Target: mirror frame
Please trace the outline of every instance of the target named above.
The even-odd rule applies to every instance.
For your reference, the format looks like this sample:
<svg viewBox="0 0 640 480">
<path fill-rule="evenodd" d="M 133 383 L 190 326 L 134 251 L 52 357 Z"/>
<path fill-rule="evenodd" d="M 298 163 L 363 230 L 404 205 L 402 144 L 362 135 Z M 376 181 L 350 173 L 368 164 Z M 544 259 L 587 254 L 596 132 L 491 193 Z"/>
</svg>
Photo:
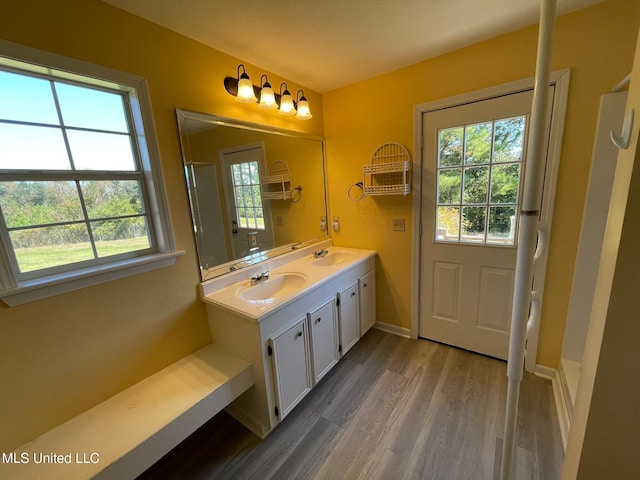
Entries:
<svg viewBox="0 0 640 480">
<path fill-rule="evenodd" d="M 218 265 L 207 268 L 201 263 L 204 253 L 200 251 L 196 230 L 200 222 L 196 217 L 197 206 L 193 197 L 189 182 L 188 164 L 189 154 L 185 142 L 188 136 L 183 123 L 190 119 L 215 125 L 252 131 L 281 136 L 318 141 L 321 149 L 324 196 L 324 217 L 328 218 L 329 211 L 326 167 L 326 149 L 324 137 L 295 131 L 211 114 L 176 108 L 176 115 L 181 152 L 192 225 L 193 229 L 193 238 L 196 249 L 202 282 L 237 270 L 255 265 L 292 251 L 299 247 L 313 244 L 330 238 L 330 232 L 328 226 L 325 234 L 295 243 L 291 243 L 265 250 Z"/>
</svg>

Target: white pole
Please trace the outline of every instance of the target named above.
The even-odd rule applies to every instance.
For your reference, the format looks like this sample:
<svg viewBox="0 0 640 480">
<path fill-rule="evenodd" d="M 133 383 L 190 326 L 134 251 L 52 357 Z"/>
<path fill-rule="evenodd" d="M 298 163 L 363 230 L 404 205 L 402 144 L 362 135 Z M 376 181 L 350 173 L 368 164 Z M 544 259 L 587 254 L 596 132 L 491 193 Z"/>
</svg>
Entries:
<svg viewBox="0 0 640 480">
<path fill-rule="evenodd" d="M 518 245 L 507 372 L 508 384 L 500 479 L 507 480 L 514 478 L 514 463 L 516 440 L 516 430 L 520 383 L 523 377 L 526 337 L 533 281 L 533 267 L 541 193 L 541 186 L 546 154 L 544 149 L 545 139 L 545 124 L 548 99 L 551 45 L 555 21 L 556 0 L 542 0 L 541 8 L 534 92 L 533 98 L 530 131 L 520 224 L 518 239 Z"/>
</svg>

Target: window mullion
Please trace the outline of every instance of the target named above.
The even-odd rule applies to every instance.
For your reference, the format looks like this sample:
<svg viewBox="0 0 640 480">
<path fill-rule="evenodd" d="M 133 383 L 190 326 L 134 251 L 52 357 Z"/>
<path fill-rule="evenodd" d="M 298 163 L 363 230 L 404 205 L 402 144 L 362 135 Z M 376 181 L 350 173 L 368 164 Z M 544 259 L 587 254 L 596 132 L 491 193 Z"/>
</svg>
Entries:
<svg viewBox="0 0 640 480">
<path fill-rule="evenodd" d="M 75 170 L 75 167 L 66 129 L 64 126 L 64 123 L 60 105 L 54 82 L 53 79 L 49 81 L 51 87 L 52 93 L 53 98 L 59 121 L 59 127 L 61 130 L 67 153 L 70 166 L 72 170 Z"/>
<path fill-rule="evenodd" d="M 95 260 L 98 258 L 97 247 L 96 249 L 95 241 L 92 230 L 82 190 L 79 180 L 76 180 L 76 186 L 80 201 L 81 208 L 83 213 L 84 220 L 89 238 L 89 239 Z"/>
<path fill-rule="evenodd" d="M 0 241 L 0 268 L 0 288 L 3 289 L 13 288 L 17 285 L 16 276 L 20 271 L 15 253 L 12 248 L 7 248 L 11 243 L 6 223 L 0 205 Z"/>
<path fill-rule="evenodd" d="M 488 242 L 488 231 L 490 227 L 490 215 L 491 193 L 492 180 L 494 161 L 494 155 L 495 127 L 495 119 L 491 122 L 490 151 L 490 155 L 488 169 L 489 167 L 489 172 L 487 182 L 487 191 L 485 211 L 485 219 L 484 238 L 483 243 L 486 245 Z"/>
</svg>

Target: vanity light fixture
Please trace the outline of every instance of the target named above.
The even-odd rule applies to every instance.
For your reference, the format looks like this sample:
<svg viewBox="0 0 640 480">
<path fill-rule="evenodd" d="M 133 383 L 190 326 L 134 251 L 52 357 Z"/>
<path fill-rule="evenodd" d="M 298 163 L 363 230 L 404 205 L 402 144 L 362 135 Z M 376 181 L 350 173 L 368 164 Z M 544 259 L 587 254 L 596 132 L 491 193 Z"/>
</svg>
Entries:
<svg viewBox="0 0 640 480">
<path fill-rule="evenodd" d="M 224 82 L 225 90 L 239 102 L 244 103 L 259 103 L 260 109 L 273 110 L 277 109 L 281 115 L 293 116 L 297 119 L 302 120 L 307 120 L 312 118 L 309 105 L 303 90 L 299 90 L 294 101 L 286 83 L 284 81 L 280 86 L 280 92 L 275 94 L 266 74 L 261 75 L 260 80 L 260 86 L 253 85 L 249 77 L 243 64 L 239 64 L 236 77 L 225 77 Z"/>
<path fill-rule="evenodd" d="M 270 110 L 277 109 L 278 107 L 273 89 L 268 81 L 267 75 L 263 74 L 260 80 L 260 108 Z M 264 78 L 264 84 L 262 79 Z"/>
<path fill-rule="evenodd" d="M 247 73 L 244 65 L 240 64 L 238 67 L 238 76 L 236 101 L 243 103 L 253 103 L 257 102 L 257 98 L 255 94 L 253 85 Z M 241 67 L 243 72 L 244 73 L 240 74 Z"/>
<path fill-rule="evenodd" d="M 279 113 L 282 115 L 296 115 L 296 110 L 294 104 L 293 99 L 288 89 L 287 85 L 283 82 L 280 87 L 280 106 Z M 284 91 L 282 90 L 284 85 Z"/>
<path fill-rule="evenodd" d="M 303 90 L 298 90 L 296 98 L 297 102 L 297 110 L 295 118 L 301 120 L 307 120 L 312 118 L 312 114 L 311 114 L 308 102 L 304 94 Z"/>
</svg>

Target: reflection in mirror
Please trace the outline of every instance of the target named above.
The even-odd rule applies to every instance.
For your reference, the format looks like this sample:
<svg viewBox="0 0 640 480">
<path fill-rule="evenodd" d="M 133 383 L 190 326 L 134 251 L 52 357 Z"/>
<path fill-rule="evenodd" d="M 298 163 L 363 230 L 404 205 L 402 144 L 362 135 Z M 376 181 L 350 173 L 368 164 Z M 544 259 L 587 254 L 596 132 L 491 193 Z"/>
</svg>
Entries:
<svg viewBox="0 0 640 480">
<path fill-rule="evenodd" d="M 288 252 L 300 244 L 326 238 L 327 232 L 320 229 L 320 220 L 327 217 L 324 160 L 324 143 L 322 138 L 201 113 L 176 109 L 177 118 L 193 224 L 202 281 Z"/>
</svg>

